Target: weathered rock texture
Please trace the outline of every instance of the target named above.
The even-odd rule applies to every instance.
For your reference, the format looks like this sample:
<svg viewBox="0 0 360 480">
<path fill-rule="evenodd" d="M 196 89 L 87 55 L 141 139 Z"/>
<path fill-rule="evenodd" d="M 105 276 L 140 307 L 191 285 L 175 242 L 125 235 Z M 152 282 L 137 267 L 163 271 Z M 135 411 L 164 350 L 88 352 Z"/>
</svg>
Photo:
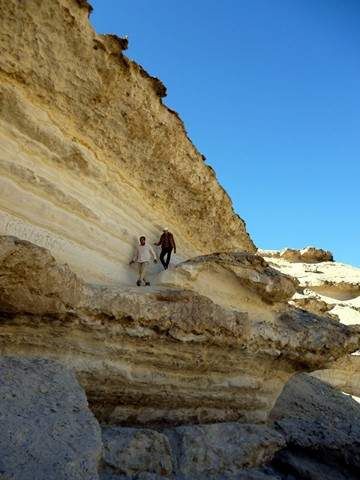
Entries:
<svg viewBox="0 0 360 480">
<path fill-rule="evenodd" d="M 282 252 L 272 251 L 258 251 L 271 266 L 290 276 L 297 278 L 299 282 L 299 286 L 292 300 L 295 305 L 318 314 L 330 313 L 334 318 L 338 317 L 343 324 L 360 324 L 360 269 L 352 266 L 333 261 L 331 253 L 320 249 L 309 247 L 299 251 L 288 249 Z M 288 251 L 292 251 L 292 258 L 298 259 L 289 261 L 283 254 Z M 307 251 L 307 255 L 302 254 Z"/>
<path fill-rule="evenodd" d="M 232 253 L 217 253 L 193 258 L 179 264 L 174 268 L 162 272 L 159 276 L 158 283 L 163 285 L 197 291 L 203 295 L 208 296 L 216 302 L 230 308 L 246 310 L 256 309 L 258 307 L 266 311 L 265 305 L 271 305 L 289 300 L 297 290 L 298 282 L 295 278 L 282 274 L 267 264 L 262 257 L 244 252 L 236 252 Z"/>
<path fill-rule="evenodd" d="M 89 411 L 85 395 L 76 380 L 74 375 L 62 366 L 52 361 L 41 359 L 27 359 L 12 357 L 0 357 L 0 423 L 1 427 L 0 444 L 0 477 L 4 479 L 25 480 L 35 479 L 40 480 L 96 480 L 102 450 L 100 428 L 93 414 Z"/>
<path fill-rule="evenodd" d="M 300 283 L 291 301 L 293 305 L 319 315 L 323 315 L 336 319 L 346 325 L 360 325 L 360 269 L 334 261 L 323 261 L 326 257 L 333 257 L 330 253 L 324 255 L 322 250 L 308 248 L 300 251 L 291 250 L 293 258 L 297 258 L 296 262 L 285 260 L 282 252 L 270 251 L 258 251 L 269 263 L 273 267 L 284 273 L 297 278 Z M 360 396 L 360 357 L 356 354 L 339 359 L 335 362 L 329 362 L 326 369 L 313 372 L 315 376 L 339 389 L 356 396 Z M 308 252 L 307 261 L 312 263 L 304 263 L 302 252 Z M 311 252 L 312 256 L 308 257 Z"/>
<path fill-rule="evenodd" d="M 274 453 L 285 445 L 284 438 L 274 430 L 265 426 L 261 426 L 233 423 L 225 423 L 223 424 L 181 427 L 165 432 L 168 436 L 176 454 L 174 462 L 175 473 L 179 476 L 196 479 L 217 478 L 239 474 L 243 469 L 257 467 L 273 458 Z"/>
<path fill-rule="evenodd" d="M 211 276 L 207 277 L 209 290 L 206 296 L 192 289 L 159 286 L 153 289 L 137 288 L 124 289 L 86 284 L 73 274 L 68 267 L 58 265 L 47 251 L 28 242 L 10 237 L 1 237 L 0 251 L 4 253 L 0 259 L 0 309 L 1 313 L 0 350 L 2 354 L 35 355 L 56 359 L 75 369 L 97 417 L 106 422 L 145 425 L 171 423 L 205 423 L 215 421 L 264 421 L 287 380 L 296 371 L 321 369 L 323 365 L 359 348 L 359 332 L 336 321 L 325 319 L 288 306 L 284 298 L 292 293 L 296 282 L 270 268 L 256 255 L 226 256 L 223 268 L 221 257 L 212 255 L 193 261 L 193 265 L 207 265 L 212 272 L 212 263 L 224 270 L 223 285 L 227 282 L 230 269 L 238 285 L 239 295 L 250 299 L 232 308 L 211 301 Z M 268 288 L 282 301 L 270 303 L 266 292 Z"/>
<path fill-rule="evenodd" d="M 143 233 L 152 241 L 157 240 L 163 224 L 167 225 L 176 236 L 180 258 L 217 250 L 232 249 L 254 251 L 254 246 L 245 229 L 244 222 L 234 213 L 229 197 L 219 185 L 213 172 L 188 138 L 179 116 L 161 103 L 166 90 L 159 80 L 150 76 L 140 66 L 122 54 L 127 42 L 112 35 L 96 35 L 89 22 L 87 2 L 72 0 L 53 0 L 49 2 L 0 0 L 0 234 L 15 235 L 49 249 L 58 261 L 69 263 L 74 270 L 87 280 L 110 283 L 129 282 L 133 277 L 127 266 L 136 238 Z"/>
<path fill-rule="evenodd" d="M 123 428 L 119 427 L 114 427 L 110 428 L 104 428 L 102 436 L 104 447 L 104 473 L 134 476 L 143 473 L 153 474 L 161 476 L 167 476 L 173 474 L 173 455 L 168 438 L 164 435 L 154 430 L 146 429 Z"/>
<path fill-rule="evenodd" d="M 104 465 L 101 473 L 102 477 L 123 475 L 130 477 L 141 475 L 155 475 L 155 478 L 168 477 L 190 480 L 236 478 L 239 474 L 249 472 L 250 476 L 261 474 L 254 469 L 273 459 L 274 454 L 286 445 L 283 436 L 274 429 L 266 426 L 234 423 L 217 424 L 180 427 L 158 431 L 147 429 L 124 428 L 120 427 L 103 428 L 104 456 Z"/>
<path fill-rule="evenodd" d="M 242 221 L 233 211 L 229 198 L 188 137 L 179 116 L 161 103 L 166 91 L 164 85 L 122 54 L 128 41 L 112 35 L 96 35 L 88 21 L 90 8 L 86 0 L 0 0 L 0 236 L 0 340 L 0 354 L 24 357 L 0 362 L 0 412 L 2 431 L 0 442 L 0 476 L 17 479 L 96 479 L 100 448 L 98 426 L 87 409 L 85 397 L 71 374 L 64 371 L 63 365 L 73 368 L 96 415 L 105 425 L 101 479 L 158 480 L 165 477 L 184 480 L 215 479 L 282 479 L 284 465 L 301 476 L 305 470 L 295 450 L 300 448 L 313 480 L 314 462 L 308 450 L 320 448 L 322 455 L 337 449 L 342 451 L 348 438 L 353 459 L 345 462 L 337 452 L 335 463 L 351 475 L 358 468 L 356 431 L 325 443 L 318 428 L 312 429 L 300 419 L 276 418 L 280 434 L 264 424 L 286 382 L 296 372 L 330 369 L 359 349 L 360 329 L 331 319 L 325 296 L 335 298 L 337 307 L 359 295 L 357 282 L 312 283 L 312 298 L 303 294 L 310 285 L 278 271 L 281 265 L 310 265 L 330 265 L 332 254 L 314 249 L 270 255 L 271 265 L 258 255 Z M 137 236 L 144 233 L 150 242 L 157 240 L 164 223 L 174 232 L 178 246 L 177 267 L 154 278 L 154 288 L 127 288 L 134 275 L 128 265 Z M 295 305 L 311 307 L 312 313 Z"/>
<path fill-rule="evenodd" d="M 358 480 L 360 473 L 359 436 L 360 405 L 349 396 L 345 395 L 311 376 L 302 374 L 293 377 L 286 385 L 275 405 L 270 417 L 271 422 L 268 426 L 248 424 L 229 423 L 179 427 L 154 430 L 137 428 L 103 427 L 104 455 L 103 467 L 100 473 L 103 480 L 121 480 L 138 479 L 159 480 L 165 478 L 188 480 L 278 480 Z"/>
<path fill-rule="evenodd" d="M 291 478 L 305 480 L 357 480 L 360 476 L 360 405 L 350 397 L 339 392 L 319 380 L 303 373 L 292 378 L 285 388 L 277 402 L 271 415 L 280 433 L 285 437 L 287 446 L 276 454 L 272 464 L 278 471 L 282 478 L 286 479 Z"/>
<path fill-rule="evenodd" d="M 334 362 L 329 362 L 326 368 L 312 372 L 312 375 L 327 383 L 341 391 L 348 393 L 356 397 L 360 397 L 360 356 L 358 351 L 357 354 L 347 355 Z"/>
<path fill-rule="evenodd" d="M 278 258 L 294 263 L 317 263 L 330 261 L 330 262 L 334 260 L 331 252 L 329 251 L 310 246 L 300 250 L 287 248 L 283 250 L 279 251 L 273 250 L 259 250 L 259 253 L 266 257 L 273 258 Z"/>
</svg>

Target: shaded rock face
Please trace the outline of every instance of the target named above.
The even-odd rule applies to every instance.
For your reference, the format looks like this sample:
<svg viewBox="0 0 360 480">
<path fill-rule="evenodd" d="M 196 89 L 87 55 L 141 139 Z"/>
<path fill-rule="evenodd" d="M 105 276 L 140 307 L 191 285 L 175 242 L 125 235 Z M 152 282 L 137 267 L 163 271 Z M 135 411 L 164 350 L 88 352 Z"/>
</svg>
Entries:
<svg viewBox="0 0 360 480">
<path fill-rule="evenodd" d="M 104 447 L 104 452 L 105 474 L 106 470 L 110 473 L 123 474 L 129 476 L 145 473 L 163 476 L 173 474 L 173 462 L 171 449 L 167 437 L 156 431 L 147 429 L 119 428 L 114 427 L 112 428 L 104 428 L 102 436 Z"/>
<path fill-rule="evenodd" d="M 223 424 L 187 427 L 181 427 L 165 432 L 169 437 L 177 456 L 175 463 L 176 473 L 187 478 L 218 478 L 226 475 L 230 476 L 238 474 L 242 469 L 257 467 L 272 458 L 274 453 L 285 444 L 282 436 L 270 428 L 263 426 L 241 424 Z"/>
<path fill-rule="evenodd" d="M 287 446 L 276 454 L 272 464 L 283 478 L 307 480 L 355 480 L 360 478 L 360 405 L 349 396 L 345 395 L 317 379 L 305 374 L 296 376 L 286 385 L 273 410 L 271 416 L 277 429 L 285 438 Z"/>
<path fill-rule="evenodd" d="M 77 382 L 74 375 L 59 364 L 45 359 L 29 359 L 10 357 L 0 357 L 0 417 L 1 421 L 0 452 L 0 476 L 5 479 L 24 480 L 34 479 L 41 480 L 57 479 L 76 480 L 96 480 L 98 476 L 97 472 L 101 454 L 101 438 L 99 425 L 88 408 L 85 394 Z"/>
<path fill-rule="evenodd" d="M 285 445 L 283 437 L 273 429 L 265 426 L 250 425 L 233 423 L 224 424 L 191 426 L 168 429 L 158 432 L 150 429 L 116 428 L 103 428 L 104 456 L 104 466 L 101 472 L 102 478 L 118 478 L 122 476 L 141 478 L 162 478 L 167 477 L 189 479 L 208 479 L 238 478 L 239 473 L 243 475 L 249 474 L 249 478 L 261 478 L 266 474 L 255 469 L 272 458 L 275 452 Z"/>
<path fill-rule="evenodd" d="M 0 0 L 0 45 L 2 54 L 0 60 L 0 234 L 13 235 L 49 249 L 58 261 L 68 263 L 75 272 L 88 281 L 117 284 L 132 282 L 133 275 L 127 266 L 139 235 L 146 235 L 151 242 L 158 240 L 163 225 L 167 225 L 175 234 L 179 255 L 184 258 L 217 250 L 237 249 L 253 252 L 255 248 L 246 231 L 244 222 L 234 213 L 230 199 L 218 182 L 212 169 L 205 164 L 202 156 L 190 141 L 179 117 L 161 102 L 166 90 L 160 81 L 146 73 L 143 68 L 123 55 L 128 42 L 113 35 L 96 35 L 89 22 L 87 2 L 75 0 L 53 0 L 49 2 Z M 207 237 L 206 245 L 201 241 Z"/>
<path fill-rule="evenodd" d="M 261 298 L 269 273 L 268 265 L 256 256 L 246 258 L 246 287 L 248 294 L 256 299 L 256 308 L 249 302 L 235 308 L 227 308 L 194 291 L 159 286 L 151 289 L 123 289 L 82 283 L 68 268 L 57 264 L 51 255 L 39 247 L 20 240 L 5 237 L 0 239 L 0 251 L 5 251 L 0 264 L 0 310 L 1 314 L 0 343 L 1 353 L 9 355 L 40 356 L 57 360 L 74 369 L 98 418 L 109 423 L 146 425 L 223 422 L 228 421 L 257 422 L 264 421 L 287 380 L 297 371 L 320 369 L 323 365 L 359 348 L 359 332 L 347 326 L 291 308 L 284 302 L 270 304 Z M 271 286 L 278 285 L 280 289 L 291 280 L 270 269 Z M 260 292 L 258 278 L 266 280 Z M 211 266 L 213 255 L 205 263 Z M 245 287 L 238 281 L 242 293 Z"/>
</svg>

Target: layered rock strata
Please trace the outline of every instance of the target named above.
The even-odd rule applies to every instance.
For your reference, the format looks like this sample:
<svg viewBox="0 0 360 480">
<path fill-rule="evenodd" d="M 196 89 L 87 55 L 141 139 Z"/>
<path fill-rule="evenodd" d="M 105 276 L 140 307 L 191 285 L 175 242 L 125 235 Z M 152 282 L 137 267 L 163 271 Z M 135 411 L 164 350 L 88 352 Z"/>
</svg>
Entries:
<svg viewBox="0 0 360 480">
<path fill-rule="evenodd" d="M 356 397 L 360 397 L 360 356 L 358 351 L 354 354 L 345 356 L 334 362 L 329 362 L 324 369 L 313 371 L 312 375 L 316 377 L 341 391 L 345 392 Z"/>
<path fill-rule="evenodd" d="M 141 428 L 102 425 L 102 431 L 88 408 L 84 393 L 72 373 L 56 362 L 38 358 L 0 357 L 0 413 L 3 429 L 0 445 L 0 468 L 2 476 L 22 480 L 51 478 L 73 480 L 207 480 L 287 480 L 291 479 L 314 480 L 358 480 L 360 472 L 359 441 L 359 404 L 348 397 L 307 374 L 296 375 L 286 384 L 271 413 L 268 425 L 259 425 L 244 423 L 224 423 L 173 427 Z"/>
<path fill-rule="evenodd" d="M 260 309 L 265 310 L 264 305 L 268 305 L 268 314 L 272 312 L 271 305 L 284 303 L 294 295 L 298 286 L 298 281 L 294 278 L 285 274 L 279 275 L 277 271 L 271 267 L 261 257 L 243 252 L 234 252 L 232 253 L 217 253 L 196 257 L 184 262 L 169 270 L 164 271 L 159 275 L 158 282 L 161 285 L 195 291 L 210 298 L 226 307 L 248 311 Z"/>
<path fill-rule="evenodd" d="M 155 288 L 121 289 L 84 283 L 66 266 L 58 265 L 49 252 L 28 242 L 11 237 L 2 237 L 0 244 L 0 301 L 1 313 L 0 346 L 2 354 L 33 355 L 54 359 L 74 368 L 87 393 L 90 403 L 98 418 L 109 423 L 152 425 L 222 421 L 264 421 L 287 380 L 297 371 L 320 369 L 326 363 L 358 349 L 360 334 L 350 327 L 289 307 L 284 299 L 293 292 L 296 282 L 272 269 L 257 255 L 210 256 L 193 261 L 193 265 L 215 267 L 218 276 L 224 270 L 223 284 L 228 282 L 229 268 L 238 284 L 239 296 L 249 300 L 231 308 L 211 300 L 211 290 L 205 295 L 193 290 L 159 285 Z M 269 303 L 268 291 L 281 301 Z"/>
<path fill-rule="evenodd" d="M 128 42 L 113 35 L 96 35 L 88 20 L 89 9 L 84 2 L 73 0 L 54 0 L 50 2 L 0 0 L 0 192 L 0 234 L 14 235 L 49 249 L 57 260 L 68 263 L 75 272 L 87 280 L 103 283 L 129 283 L 133 278 L 127 266 L 137 237 L 142 233 L 152 241 L 157 241 L 164 223 L 172 230 L 177 240 L 179 256 L 184 258 L 213 251 L 230 249 L 254 251 L 254 246 L 245 229 L 244 222 L 234 213 L 229 197 L 218 183 L 213 170 L 204 163 L 204 159 L 191 142 L 178 115 L 161 102 L 167 91 L 160 81 L 150 75 L 122 53 Z"/>
<path fill-rule="evenodd" d="M 262 253 L 266 259 L 254 254 L 255 248 L 228 197 L 188 137 L 180 118 L 163 104 L 166 87 L 123 54 L 128 41 L 112 35 L 96 35 L 87 20 L 91 9 L 86 0 L 0 1 L 0 235 L 0 308 L 0 370 L 0 416 L 3 429 L 0 445 L 0 475 L 21 480 L 49 478 L 120 480 L 198 479 L 266 480 L 359 478 L 357 404 L 314 378 L 292 376 L 297 372 L 308 371 L 355 395 L 359 390 L 358 357 L 350 354 L 359 350 L 360 330 L 355 325 L 360 289 L 359 274 L 334 262 L 330 252 L 313 248 Z M 153 288 L 128 288 L 134 276 L 128 265 L 137 236 L 144 233 L 150 242 L 157 240 L 164 223 L 175 233 L 179 254 L 175 259 L 176 267 L 153 278 Z M 99 428 L 74 377 L 64 366 L 71 368 L 86 391 L 91 408 L 102 423 L 103 460 Z"/>
<path fill-rule="evenodd" d="M 332 253 L 312 247 L 308 247 L 300 251 L 288 249 L 282 252 L 261 250 L 257 252 L 274 268 L 297 279 L 299 283 L 296 294 L 292 298 L 293 304 L 300 307 L 318 314 L 328 313 L 335 318 L 339 318 L 342 323 L 349 324 L 360 324 L 360 269 L 352 266 L 333 261 Z M 291 250 L 291 260 L 284 254 Z"/>
<path fill-rule="evenodd" d="M 323 315 L 339 321 L 344 324 L 358 326 L 360 325 L 360 269 L 352 266 L 324 259 L 332 257 L 331 253 L 323 250 L 309 247 L 300 251 L 291 250 L 291 261 L 284 259 L 284 252 L 270 251 L 259 251 L 269 264 L 283 273 L 296 277 L 299 282 L 296 292 L 293 296 L 290 303 L 298 307 L 319 315 Z M 339 389 L 356 396 L 360 396 L 360 358 L 357 351 L 353 355 L 344 357 L 334 362 L 329 362 L 326 369 L 318 370 L 312 373 L 322 380 Z M 302 252 L 306 252 L 306 263 L 304 263 L 304 256 Z"/>
</svg>

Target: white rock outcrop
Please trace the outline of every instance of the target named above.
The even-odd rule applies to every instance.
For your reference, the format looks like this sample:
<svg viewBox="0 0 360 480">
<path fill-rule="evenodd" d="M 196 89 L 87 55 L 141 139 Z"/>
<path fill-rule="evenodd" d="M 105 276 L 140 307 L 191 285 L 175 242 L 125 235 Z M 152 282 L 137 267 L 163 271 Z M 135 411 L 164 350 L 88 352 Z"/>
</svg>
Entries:
<svg viewBox="0 0 360 480">
<path fill-rule="evenodd" d="M 322 249 L 316 249 L 315 258 L 313 255 L 311 263 L 301 262 L 301 252 L 292 256 L 298 258 L 297 262 L 285 260 L 281 252 L 271 251 L 258 251 L 272 267 L 288 275 L 295 277 L 299 282 L 297 289 L 290 302 L 295 306 L 306 310 L 318 315 L 324 315 L 330 318 L 335 319 L 346 325 L 352 325 L 356 328 L 360 328 L 360 269 L 352 266 L 333 261 L 323 261 Z M 340 390 L 356 396 L 360 396 L 360 357 L 356 351 L 353 355 L 344 357 L 334 362 L 329 362 L 326 369 L 317 370 L 312 374 Z M 307 251 L 310 249 L 305 249 L 299 252 Z M 333 256 L 329 253 L 328 257 Z"/>
<path fill-rule="evenodd" d="M 289 261 L 283 257 L 282 252 L 259 250 L 258 253 L 274 268 L 299 280 L 299 286 L 292 299 L 295 305 L 318 314 L 330 313 L 334 318 L 338 317 L 343 324 L 360 324 L 360 268 L 355 267 L 331 260 L 322 260 L 327 257 L 332 257 L 332 253 L 319 249 L 315 249 L 316 254 L 312 256 L 310 262 L 302 260 L 301 252 L 309 251 L 309 247 L 300 251 L 292 250 L 297 261 Z M 329 255 L 322 255 L 323 251 Z"/>
</svg>

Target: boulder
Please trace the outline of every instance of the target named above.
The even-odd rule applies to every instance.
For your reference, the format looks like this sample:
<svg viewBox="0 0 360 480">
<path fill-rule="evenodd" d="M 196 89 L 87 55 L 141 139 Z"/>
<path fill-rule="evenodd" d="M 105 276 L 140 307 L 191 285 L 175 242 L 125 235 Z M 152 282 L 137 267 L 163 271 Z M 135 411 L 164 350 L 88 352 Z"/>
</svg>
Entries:
<svg viewBox="0 0 360 480">
<path fill-rule="evenodd" d="M 210 478 L 214 480 L 235 479 L 269 480 L 278 478 L 271 469 L 261 466 L 266 462 L 271 460 L 276 452 L 285 445 L 283 437 L 273 429 L 265 426 L 233 423 L 227 423 L 169 428 L 157 431 L 149 429 L 116 427 L 103 427 L 104 456 L 103 463 L 103 468 L 100 474 L 102 480 L 119 480 L 129 478 L 139 480 L 157 480 L 164 478 L 191 480 L 204 480 Z"/>
<path fill-rule="evenodd" d="M 47 480 L 51 479 L 62 480 L 98 480 L 97 471 L 101 456 L 101 439 L 100 428 L 95 418 L 89 409 L 84 392 L 76 380 L 74 374 L 56 362 L 44 359 L 28 359 L 13 357 L 0 357 L 0 421 L 2 432 L 0 438 L 0 478 L 16 480 Z"/>
<path fill-rule="evenodd" d="M 331 480 L 355 480 L 360 478 L 360 405 L 349 396 L 339 392 L 330 386 L 311 376 L 305 374 L 301 374 L 293 377 L 288 383 L 276 403 L 271 415 L 279 432 L 285 437 L 286 447 L 276 454 L 272 464 L 284 478 L 291 474 L 296 479 L 322 480 L 325 478 Z"/>
<path fill-rule="evenodd" d="M 153 475 L 166 476 L 171 474 L 173 470 L 172 458 L 170 446 L 169 442 L 166 436 L 154 430 L 116 427 L 103 428 L 102 436 L 104 448 L 104 452 L 103 459 L 106 467 L 113 473 L 130 476 L 134 476 L 142 473 L 149 474 L 149 478 Z"/>
<path fill-rule="evenodd" d="M 208 478 L 217 479 L 238 475 L 244 470 L 260 466 L 272 458 L 275 452 L 285 445 L 283 437 L 274 430 L 266 426 L 232 423 L 178 427 L 174 429 L 165 431 L 169 438 L 176 456 L 175 468 L 177 476 L 192 479 L 204 479 Z"/>
<path fill-rule="evenodd" d="M 82 297 L 83 283 L 70 269 L 67 265 L 58 264 L 49 251 L 24 240 L 14 237 L 0 236 L 0 264 L 1 268 L 0 285 L 1 312 L 8 313 L 19 311 L 31 314 L 52 314 L 69 311 L 77 305 Z"/>
</svg>

